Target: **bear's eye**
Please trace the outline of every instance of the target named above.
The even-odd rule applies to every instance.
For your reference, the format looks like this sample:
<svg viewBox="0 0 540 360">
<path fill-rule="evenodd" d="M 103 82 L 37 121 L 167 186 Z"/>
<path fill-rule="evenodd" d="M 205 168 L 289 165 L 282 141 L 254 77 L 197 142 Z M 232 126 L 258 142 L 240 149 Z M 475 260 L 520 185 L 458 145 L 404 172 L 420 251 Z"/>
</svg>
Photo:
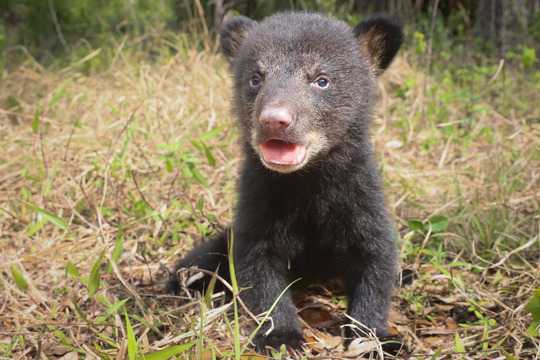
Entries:
<svg viewBox="0 0 540 360">
<path fill-rule="evenodd" d="M 330 82 L 327 78 L 322 77 L 318 79 L 314 82 L 314 85 L 321 89 L 324 89 L 328 87 Z"/>
<path fill-rule="evenodd" d="M 260 77 L 257 75 L 253 75 L 250 79 L 250 85 L 254 88 L 258 87 L 260 85 L 261 81 Z"/>
</svg>

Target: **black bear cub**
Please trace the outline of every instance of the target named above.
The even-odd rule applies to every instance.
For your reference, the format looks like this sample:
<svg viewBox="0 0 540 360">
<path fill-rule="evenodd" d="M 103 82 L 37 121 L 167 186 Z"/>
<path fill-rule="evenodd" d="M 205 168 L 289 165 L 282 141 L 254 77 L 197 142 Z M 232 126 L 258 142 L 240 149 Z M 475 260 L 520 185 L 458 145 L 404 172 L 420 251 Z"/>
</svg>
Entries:
<svg viewBox="0 0 540 360">
<path fill-rule="evenodd" d="M 365 326 L 347 326 L 345 334 L 349 340 L 366 334 L 368 328 L 381 339 L 392 338 L 386 323 L 392 293 L 398 271 L 395 241 L 370 140 L 369 110 L 373 100 L 376 77 L 388 67 L 402 43 L 402 27 L 394 17 L 383 15 L 370 16 L 353 28 L 331 18 L 311 13 L 284 13 L 256 22 L 244 17 L 235 17 L 226 22 L 220 35 L 222 53 L 230 60 L 234 73 L 235 106 L 240 128 L 240 139 L 244 157 L 238 185 L 239 196 L 232 230 L 199 246 L 178 264 L 177 268 L 196 266 L 211 271 L 218 270 L 228 280 L 228 235 L 233 235 L 233 257 L 242 299 L 254 315 L 267 311 L 285 288 L 294 280 L 301 278 L 300 283 L 340 279 L 348 297 L 348 315 Z M 255 338 L 257 349 L 278 348 L 283 344 L 293 349 L 300 349 L 304 341 L 291 297 L 287 292 L 271 313 L 272 323 L 266 324 Z M 167 286 L 169 292 L 178 293 L 180 289 L 174 273 Z M 384 349 L 395 353 L 400 345 L 389 342 Z M 209 282 L 206 276 L 193 285 L 200 288 Z"/>
</svg>

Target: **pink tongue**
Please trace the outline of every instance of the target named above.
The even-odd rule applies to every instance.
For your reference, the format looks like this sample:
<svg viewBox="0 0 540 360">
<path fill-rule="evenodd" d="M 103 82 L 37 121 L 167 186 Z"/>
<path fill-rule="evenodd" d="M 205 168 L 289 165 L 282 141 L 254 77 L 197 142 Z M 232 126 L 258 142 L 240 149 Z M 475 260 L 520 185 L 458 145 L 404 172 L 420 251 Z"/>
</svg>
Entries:
<svg viewBox="0 0 540 360">
<path fill-rule="evenodd" d="M 260 147 L 261 151 L 266 162 L 283 165 L 298 165 L 303 161 L 306 155 L 306 147 L 302 145 L 288 143 L 278 140 L 270 140 L 261 144 Z"/>
</svg>

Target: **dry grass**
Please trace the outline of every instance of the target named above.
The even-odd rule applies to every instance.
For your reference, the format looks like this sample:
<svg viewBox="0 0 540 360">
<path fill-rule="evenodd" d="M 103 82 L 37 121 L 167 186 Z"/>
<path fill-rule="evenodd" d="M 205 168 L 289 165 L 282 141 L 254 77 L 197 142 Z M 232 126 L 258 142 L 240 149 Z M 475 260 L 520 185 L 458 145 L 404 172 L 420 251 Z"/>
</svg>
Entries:
<svg viewBox="0 0 540 360">
<path fill-rule="evenodd" d="M 23 65 L 0 80 L 1 102 L 11 94 L 20 104 L 12 109 L 0 102 L 0 251 L 2 258 L 0 281 L 0 351 L 7 358 L 127 358 L 129 341 L 123 311 L 105 312 L 115 303 L 129 297 L 126 307 L 142 353 L 200 340 L 192 355 L 207 359 L 234 348 L 234 340 L 223 314 L 233 310 L 230 304 L 205 310 L 203 326 L 204 340 L 199 338 L 199 300 L 182 305 L 162 294 L 168 266 L 214 226 L 206 216 L 213 213 L 221 223 L 228 223 L 235 197 L 234 188 L 239 153 L 234 138 L 236 132 L 230 112 L 230 80 L 225 62 L 218 56 L 190 51 L 161 65 L 136 64 L 121 58 L 106 72 L 88 78 L 70 70 L 52 74 Z M 424 94 L 423 75 L 402 56 L 382 79 L 380 107 L 375 114 L 374 137 L 386 183 L 389 206 L 396 219 L 404 264 L 418 276 L 412 284 L 398 288 L 390 325 L 420 357 L 430 358 L 437 349 L 443 350 L 433 358 L 458 359 L 502 358 L 501 348 L 516 357 L 532 358 L 539 348 L 538 340 L 525 333 L 532 318 L 523 308 L 538 284 L 539 211 L 540 89 L 537 84 L 522 85 L 509 76 L 504 94 L 494 85 L 476 84 L 485 96 L 471 105 L 456 98 L 442 101 L 460 88 L 429 79 L 429 94 Z M 299 300 L 312 358 L 355 358 L 369 343 L 343 354 L 339 326 L 343 318 L 343 306 L 332 292 L 316 291 Z M 101 252 L 105 250 L 104 266 L 113 256 L 113 248 L 120 240 L 123 250 L 118 266 L 102 267 L 102 287 L 91 297 L 85 280 Z M 440 213 L 451 220 L 443 233 L 424 233 L 408 228 L 409 218 L 426 219 Z M 204 152 L 191 143 L 221 124 L 228 124 L 216 135 L 205 141 L 217 163 L 209 166 Z M 21 201 L 36 205 L 68 221 L 69 228 L 66 232 L 48 222 Z M 23 291 L 14 283 L 12 265 L 24 276 L 29 288 Z M 194 163 L 208 184 L 208 189 L 194 178 L 192 168 L 194 156 L 201 161 Z M 412 77 L 419 79 L 400 99 L 394 94 Z M 429 106 L 444 110 L 447 121 L 433 121 Z M 32 130 L 32 121 L 40 101 L 40 128 L 35 134 Z M 466 353 L 457 354 L 455 335 L 460 334 Z M 75 265 L 81 278 L 65 271 L 69 263 Z M 204 198 L 203 213 L 196 208 L 200 198 Z M 249 327 L 241 317 L 242 337 Z M 60 89 L 71 78 L 64 94 Z M 443 132 L 452 123 L 455 130 Z M 56 93 L 62 96 L 51 104 Z"/>
</svg>

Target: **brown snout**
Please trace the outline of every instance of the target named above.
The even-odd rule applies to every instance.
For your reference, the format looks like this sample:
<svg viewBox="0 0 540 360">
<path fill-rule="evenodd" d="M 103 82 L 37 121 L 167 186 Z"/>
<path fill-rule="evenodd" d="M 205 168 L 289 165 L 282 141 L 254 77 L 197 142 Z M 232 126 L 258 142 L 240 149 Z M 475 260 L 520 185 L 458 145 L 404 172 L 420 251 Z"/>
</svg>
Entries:
<svg viewBox="0 0 540 360">
<path fill-rule="evenodd" d="M 275 131 L 284 129 L 288 127 L 292 123 L 293 117 L 292 113 L 288 109 L 284 107 L 265 107 L 261 113 L 259 119 L 259 123 L 263 126 Z"/>
</svg>

